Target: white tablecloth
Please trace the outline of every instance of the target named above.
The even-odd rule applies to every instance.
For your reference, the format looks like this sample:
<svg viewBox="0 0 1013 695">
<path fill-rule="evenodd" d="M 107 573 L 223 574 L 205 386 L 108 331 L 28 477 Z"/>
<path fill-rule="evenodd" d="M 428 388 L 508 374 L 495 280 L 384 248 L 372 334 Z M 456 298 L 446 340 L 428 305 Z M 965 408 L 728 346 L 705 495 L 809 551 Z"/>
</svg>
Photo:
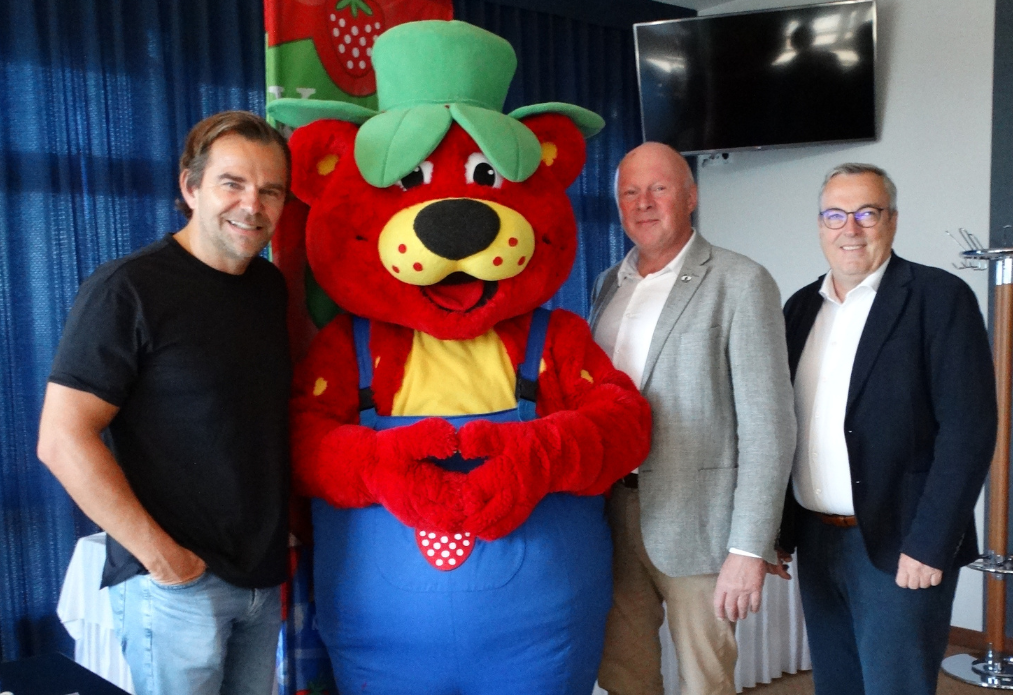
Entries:
<svg viewBox="0 0 1013 695">
<path fill-rule="evenodd" d="M 98 590 L 105 557 L 105 533 L 83 537 L 77 543 L 61 592 L 57 612 L 66 629 L 75 640 L 75 661 L 100 676 L 129 692 L 134 692 L 129 671 L 115 636 L 107 589 Z M 796 580 L 787 581 L 769 576 L 764 587 L 761 611 L 738 624 L 736 630 L 739 652 L 736 674 L 736 690 L 769 682 L 783 674 L 812 669 Z M 678 695 L 678 668 L 666 623 L 661 629 L 663 673 L 666 695 Z M 605 691 L 595 688 L 595 695 L 603 695 Z"/>
<path fill-rule="evenodd" d="M 134 691 L 129 669 L 124 659 L 115 633 L 107 589 L 99 589 L 105 557 L 105 533 L 99 533 L 79 539 L 65 577 L 57 608 L 59 618 L 75 641 L 75 661 L 86 668 L 130 693 Z"/>
<path fill-rule="evenodd" d="M 760 612 L 736 624 L 736 635 L 739 655 L 735 673 L 737 693 L 761 683 L 768 683 L 786 673 L 792 673 L 812 669 L 800 599 L 793 563 L 791 571 L 793 578 L 789 581 L 769 575 L 765 581 Z M 678 680 L 678 667 L 673 643 L 670 638 L 666 620 L 660 631 L 662 650 L 662 669 L 665 695 L 678 695 L 680 691 Z M 605 691 L 596 687 L 592 695 L 605 695 Z"/>
</svg>

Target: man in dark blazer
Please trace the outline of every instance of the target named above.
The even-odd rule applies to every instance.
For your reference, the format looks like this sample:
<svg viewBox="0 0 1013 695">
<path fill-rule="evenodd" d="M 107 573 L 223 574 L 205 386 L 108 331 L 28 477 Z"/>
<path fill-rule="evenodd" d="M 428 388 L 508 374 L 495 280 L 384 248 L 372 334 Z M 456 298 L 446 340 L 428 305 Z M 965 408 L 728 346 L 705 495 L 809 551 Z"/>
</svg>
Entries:
<svg viewBox="0 0 1013 695">
<path fill-rule="evenodd" d="M 972 513 L 992 457 L 996 430 L 995 383 L 986 330 L 975 297 L 964 282 L 946 271 L 909 262 L 891 253 L 897 221 L 896 188 L 884 171 L 871 165 L 844 164 L 827 174 L 820 197 L 819 234 L 831 271 L 790 298 L 785 307 L 787 340 L 798 422 L 798 441 L 779 543 L 781 551 L 798 550 L 798 573 L 818 695 L 909 694 L 934 693 L 948 635 L 952 603 L 960 567 L 979 555 Z"/>
</svg>

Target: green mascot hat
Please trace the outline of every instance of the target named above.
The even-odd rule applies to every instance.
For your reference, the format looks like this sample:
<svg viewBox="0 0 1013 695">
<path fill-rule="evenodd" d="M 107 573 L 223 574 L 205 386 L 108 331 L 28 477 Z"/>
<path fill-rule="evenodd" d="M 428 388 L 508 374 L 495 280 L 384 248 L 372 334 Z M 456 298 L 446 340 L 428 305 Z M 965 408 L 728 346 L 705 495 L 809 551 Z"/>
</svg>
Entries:
<svg viewBox="0 0 1013 695">
<path fill-rule="evenodd" d="M 559 113 L 571 119 L 586 138 L 595 135 L 605 126 L 602 118 L 589 110 L 570 104 L 553 102 L 526 106 L 505 114 L 501 111 L 518 62 L 513 49 L 505 39 L 465 22 L 434 20 L 400 24 L 383 33 L 373 45 L 372 61 L 376 75 L 378 111 L 347 102 L 288 98 L 273 100 L 267 107 L 267 113 L 278 121 L 297 127 L 327 117 L 361 125 L 355 141 L 355 160 L 364 179 L 376 187 L 388 187 L 412 171 L 434 151 L 455 120 L 473 138 L 493 166 L 509 181 L 523 181 L 533 174 L 541 161 L 541 147 L 535 135 L 518 119 L 541 113 Z"/>
</svg>

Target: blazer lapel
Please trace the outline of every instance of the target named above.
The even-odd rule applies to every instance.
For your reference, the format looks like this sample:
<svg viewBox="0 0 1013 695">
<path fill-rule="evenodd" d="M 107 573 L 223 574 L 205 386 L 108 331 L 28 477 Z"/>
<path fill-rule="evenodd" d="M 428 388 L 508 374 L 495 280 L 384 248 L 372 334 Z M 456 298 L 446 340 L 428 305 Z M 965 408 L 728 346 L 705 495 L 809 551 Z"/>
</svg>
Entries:
<svg viewBox="0 0 1013 695">
<path fill-rule="evenodd" d="M 804 294 L 793 311 L 786 314 L 786 325 L 788 356 L 790 375 L 793 384 L 800 359 L 810 333 L 824 301 L 819 291 L 824 275 L 804 290 Z"/>
<path fill-rule="evenodd" d="M 641 381 L 638 387 L 642 389 L 649 379 L 661 352 L 662 348 L 688 304 L 700 286 L 704 277 L 709 269 L 706 265 L 711 256 L 711 245 L 697 233 L 697 237 L 692 241 L 692 245 L 688 250 L 683 266 L 661 311 L 652 337 Z"/>
<path fill-rule="evenodd" d="M 870 374 L 883 345 L 896 325 L 910 294 L 909 284 L 912 278 L 910 267 L 907 261 L 894 255 L 885 272 L 862 333 L 854 360 L 848 394 L 847 409 L 849 411 L 863 388 Z"/>
<path fill-rule="evenodd" d="M 594 298 L 589 319 L 589 327 L 593 336 L 602 312 L 603 308 L 607 306 L 612 299 L 618 287 L 617 279 L 621 262 L 607 271 L 598 294 Z"/>
</svg>

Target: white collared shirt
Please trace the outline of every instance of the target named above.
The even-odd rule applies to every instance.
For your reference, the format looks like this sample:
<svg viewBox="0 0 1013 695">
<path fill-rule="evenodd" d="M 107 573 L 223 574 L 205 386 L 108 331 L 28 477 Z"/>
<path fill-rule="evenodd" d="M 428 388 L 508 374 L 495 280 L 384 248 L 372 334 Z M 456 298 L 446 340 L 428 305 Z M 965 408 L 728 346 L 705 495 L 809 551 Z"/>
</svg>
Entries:
<svg viewBox="0 0 1013 695">
<path fill-rule="evenodd" d="M 608 305 L 603 309 L 597 324 L 594 336 L 597 343 L 611 359 L 615 367 L 627 374 L 640 389 L 651 341 L 658 319 L 684 263 L 687 252 L 697 236 L 695 230 L 688 241 L 675 257 L 661 269 L 644 277 L 638 271 L 639 252 L 635 246 L 625 257 L 618 271 L 616 291 Z"/>
<path fill-rule="evenodd" d="M 844 422 L 853 364 L 861 336 L 887 266 L 889 259 L 847 294 L 842 302 L 837 295 L 832 279 L 832 272 L 827 273 L 819 291 L 824 300 L 807 339 L 796 370 L 794 386 L 794 404 L 798 424 L 797 443 L 792 472 L 792 483 L 795 499 L 807 509 L 828 514 L 854 515 L 854 507 L 852 495 L 850 462 L 844 435 Z"/>
</svg>

